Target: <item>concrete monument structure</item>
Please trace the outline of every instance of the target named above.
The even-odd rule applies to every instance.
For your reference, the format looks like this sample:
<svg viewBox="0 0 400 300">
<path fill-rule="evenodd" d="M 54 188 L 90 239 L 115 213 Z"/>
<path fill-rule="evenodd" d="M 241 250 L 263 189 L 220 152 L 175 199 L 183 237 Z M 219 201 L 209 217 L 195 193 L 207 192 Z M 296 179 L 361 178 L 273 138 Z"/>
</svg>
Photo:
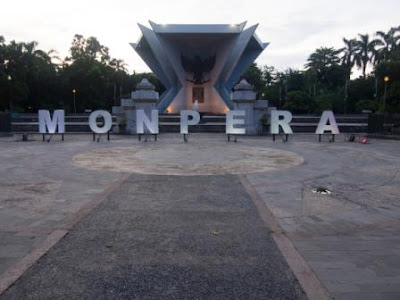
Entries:
<svg viewBox="0 0 400 300">
<path fill-rule="evenodd" d="M 182 110 L 193 109 L 194 103 L 198 103 L 199 112 L 225 113 L 235 106 L 231 98 L 232 89 L 238 82 L 241 76 L 268 45 L 268 43 L 262 43 L 255 33 L 258 24 L 245 29 L 246 22 L 240 24 L 194 25 L 158 24 L 150 22 L 151 29 L 139 24 L 142 34 L 138 42 L 130 44 L 147 64 L 166 88 L 165 92 L 159 97 L 156 106 L 160 113 L 177 113 Z"/>
</svg>

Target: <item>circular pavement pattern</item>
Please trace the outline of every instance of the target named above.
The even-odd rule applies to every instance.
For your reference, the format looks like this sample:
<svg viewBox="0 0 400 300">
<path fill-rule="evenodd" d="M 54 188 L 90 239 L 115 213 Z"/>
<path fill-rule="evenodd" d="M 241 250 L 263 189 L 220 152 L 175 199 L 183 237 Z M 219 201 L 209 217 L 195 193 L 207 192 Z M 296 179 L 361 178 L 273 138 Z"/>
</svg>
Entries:
<svg viewBox="0 0 400 300">
<path fill-rule="evenodd" d="M 104 148 L 78 154 L 73 157 L 74 164 L 81 167 L 98 170 L 104 170 L 121 172 L 164 175 L 209 175 L 242 174 L 277 170 L 301 164 L 304 161 L 302 157 L 292 152 L 282 150 L 267 148 L 246 146 L 238 144 L 214 143 L 207 143 L 167 144 L 156 143 L 143 146 Z"/>
</svg>

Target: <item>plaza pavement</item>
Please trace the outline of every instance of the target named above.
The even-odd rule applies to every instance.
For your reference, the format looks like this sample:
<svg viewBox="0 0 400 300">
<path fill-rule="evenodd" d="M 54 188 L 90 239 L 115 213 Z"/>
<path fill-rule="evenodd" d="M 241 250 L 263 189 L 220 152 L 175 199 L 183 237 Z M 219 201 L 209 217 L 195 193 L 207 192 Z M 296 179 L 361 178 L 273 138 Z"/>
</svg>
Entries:
<svg viewBox="0 0 400 300">
<path fill-rule="evenodd" d="M 186 145 L 178 134 L 162 134 L 158 141 L 138 142 L 135 137 L 113 137 L 111 142 L 91 142 L 90 135 L 67 135 L 64 143 L 54 137 L 50 143 L 44 142 L 37 135 L 32 142 L 16 142 L 14 138 L 0 138 L 0 293 L 0 299 L 49 299 L 69 295 L 73 298 L 130 298 L 133 294 L 140 299 L 301 299 L 305 292 L 310 299 L 400 299 L 400 154 L 398 141 L 373 140 L 368 145 L 345 142 L 345 136 L 338 137 L 335 143 L 318 143 L 315 135 L 295 135 L 289 143 L 273 142 L 270 137 L 240 137 L 237 143 L 227 143 L 224 134 L 193 134 Z M 311 191 L 317 187 L 330 188 L 332 195 L 318 195 Z"/>
</svg>

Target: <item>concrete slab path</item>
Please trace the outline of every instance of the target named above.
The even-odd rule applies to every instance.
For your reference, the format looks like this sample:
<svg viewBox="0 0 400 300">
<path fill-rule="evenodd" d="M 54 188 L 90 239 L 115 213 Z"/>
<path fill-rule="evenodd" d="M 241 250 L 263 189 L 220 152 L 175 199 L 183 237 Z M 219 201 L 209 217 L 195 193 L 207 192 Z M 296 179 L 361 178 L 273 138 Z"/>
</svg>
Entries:
<svg viewBox="0 0 400 300">
<path fill-rule="evenodd" d="M 55 249 L 72 237 L 88 238 L 94 232 L 73 226 L 100 203 L 113 203 L 113 197 L 124 192 L 144 198 L 140 186 L 133 183 L 139 179 L 157 182 L 159 174 L 165 181 L 161 186 L 174 188 L 182 180 L 185 184 L 179 187 L 182 191 L 178 198 L 199 195 L 190 178 L 209 178 L 200 183 L 204 194 L 218 179 L 223 187 L 228 179 L 233 182 L 229 185 L 239 196 L 247 194 L 256 205 L 259 214 L 271 232 L 266 232 L 265 246 L 277 247 L 310 299 L 324 299 L 326 289 L 333 299 L 400 299 L 400 154 L 398 141 L 372 140 L 370 144 L 348 143 L 345 136 L 338 136 L 335 143 L 330 143 L 327 137 L 319 144 L 316 135 L 293 135 L 288 143 L 272 142 L 271 137 L 240 137 L 237 143 L 228 143 L 223 134 L 192 134 L 187 144 L 177 134 L 161 134 L 158 141 L 138 142 L 135 137 L 113 137 L 111 142 L 91 142 L 91 135 L 67 135 L 64 143 L 55 138 L 49 143 L 41 141 L 41 136 L 28 143 L 16 142 L 14 138 L 0 138 L 0 300 L 7 288 L 27 270 L 27 274 L 38 267 L 37 260 L 56 244 Z M 102 258 L 115 254 L 116 244 L 134 237 L 140 240 L 150 254 L 146 257 L 142 248 L 140 258 L 157 261 L 161 256 L 153 256 L 156 238 L 153 234 L 147 245 L 141 229 L 122 235 L 102 229 L 109 238 L 98 242 L 98 247 L 104 251 Z M 180 219 L 170 211 L 165 211 L 165 216 L 175 217 L 176 225 L 168 224 L 159 212 L 165 210 L 160 204 L 149 202 L 148 212 L 154 210 L 161 238 L 166 228 L 183 226 L 186 220 Z M 104 224 L 111 221 L 126 227 L 133 207 L 125 204 L 123 217 L 115 221 L 109 208 L 98 206 L 105 212 L 110 211 L 110 216 L 103 215 Z M 180 236 L 165 236 L 163 247 L 172 252 L 163 254 L 177 264 L 172 245 L 180 241 Z M 193 203 L 217 212 L 229 202 L 223 202 L 218 207 L 206 205 L 208 200 L 199 196 Z M 205 249 L 202 244 L 188 244 L 184 249 L 193 254 L 194 263 L 201 260 L 196 249 Z M 224 238 L 221 227 L 212 226 L 203 230 L 218 230 L 206 239 Z M 318 186 L 332 190 L 330 195 L 313 194 L 312 190 Z M 188 228 L 194 228 L 195 218 L 207 218 L 199 211 L 191 215 L 194 220 L 188 220 Z M 242 226 L 243 220 L 236 204 L 230 212 Z M 239 243 L 253 242 L 253 236 L 243 237 L 243 231 L 237 231 Z M 170 199 L 169 189 L 156 190 L 159 198 Z M 219 199 L 228 193 L 224 188 L 214 190 Z M 221 218 L 221 222 L 234 222 L 218 214 L 211 214 L 210 218 Z M 77 260 L 81 254 L 89 260 L 91 251 L 75 254 Z M 209 263 L 218 258 L 208 255 L 202 262 Z M 146 221 L 132 214 L 133 221 L 142 224 Z M 187 254 L 180 260 L 189 266 L 190 258 Z M 138 190 L 133 190 L 121 183 L 126 181 Z M 217 248 L 216 253 L 221 256 L 221 263 L 228 265 Z M 155 228 L 149 227 L 146 232 L 156 232 Z M 114 205 L 114 213 L 123 209 Z M 246 223 L 250 228 L 257 227 L 254 223 Z M 214 219 L 203 219 L 215 225 Z M 110 261 L 104 260 L 104 266 L 110 266 Z M 99 229 L 106 227 L 98 220 Z M 224 233 L 229 236 L 234 233 L 228 230 Z M 175 229 L 184 237 L 188 234 Z M 271 236 L 276 245 L 270 244 Z M 94 235 L 93 242 L 100 237 Z M 186 185 L 195 189 L 185 189 Z"/>
<path fill-rule="evenodd" d="M 88 215 L 84 218 L 58 243 L 1 296 L 1 300 L 12 299 L 306 299 L 305 295 L 270 235 L 270 230 L 261 219 L 251 199 L 236 175 L 214 176 L 163 176 L 134 174 L 127 179 Z"/>
</svg>

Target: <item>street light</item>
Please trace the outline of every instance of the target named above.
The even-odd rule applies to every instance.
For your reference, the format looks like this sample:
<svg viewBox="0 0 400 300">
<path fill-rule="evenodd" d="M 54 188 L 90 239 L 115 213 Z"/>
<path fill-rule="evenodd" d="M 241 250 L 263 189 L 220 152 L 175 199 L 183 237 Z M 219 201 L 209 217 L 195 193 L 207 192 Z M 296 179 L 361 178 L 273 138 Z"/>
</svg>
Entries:
<svg viewBox="0 0 400 300">
<path fill-rule="evenodd" d="M 383 117 L 382 128 L 384 132 L 385 126 L 385 116 L 386 104 L 387 88 L 387 83 L 389 82 L 390 78 L 390 77 L 386 75 L 383 79 L 384 79 L 384 89 L 383 106 Z"/>
<path fill-rule="evenodd" d="M 386 101 L 387 93 L 387 84 L 390 80 L 390 77 L 388 76 L 384 76 L 384 91 L 383 106 L 383 114 L 385 114 Z"/>
<path fill-rule="evenodd" d="M 12 112 L 12 88 L 11 84 L 12 78 L 10 74 L 9 76 L 8 74 L 7 79 L 9 83 L 9 108 L 11 114 Z"/>
<path fill-rule="evenodd" d="M 73 99 L 74 111 L 75 116 L 76 114 L 76 89 L 74 89 L 72 91 L 73 95 Z"/>
</svg>

